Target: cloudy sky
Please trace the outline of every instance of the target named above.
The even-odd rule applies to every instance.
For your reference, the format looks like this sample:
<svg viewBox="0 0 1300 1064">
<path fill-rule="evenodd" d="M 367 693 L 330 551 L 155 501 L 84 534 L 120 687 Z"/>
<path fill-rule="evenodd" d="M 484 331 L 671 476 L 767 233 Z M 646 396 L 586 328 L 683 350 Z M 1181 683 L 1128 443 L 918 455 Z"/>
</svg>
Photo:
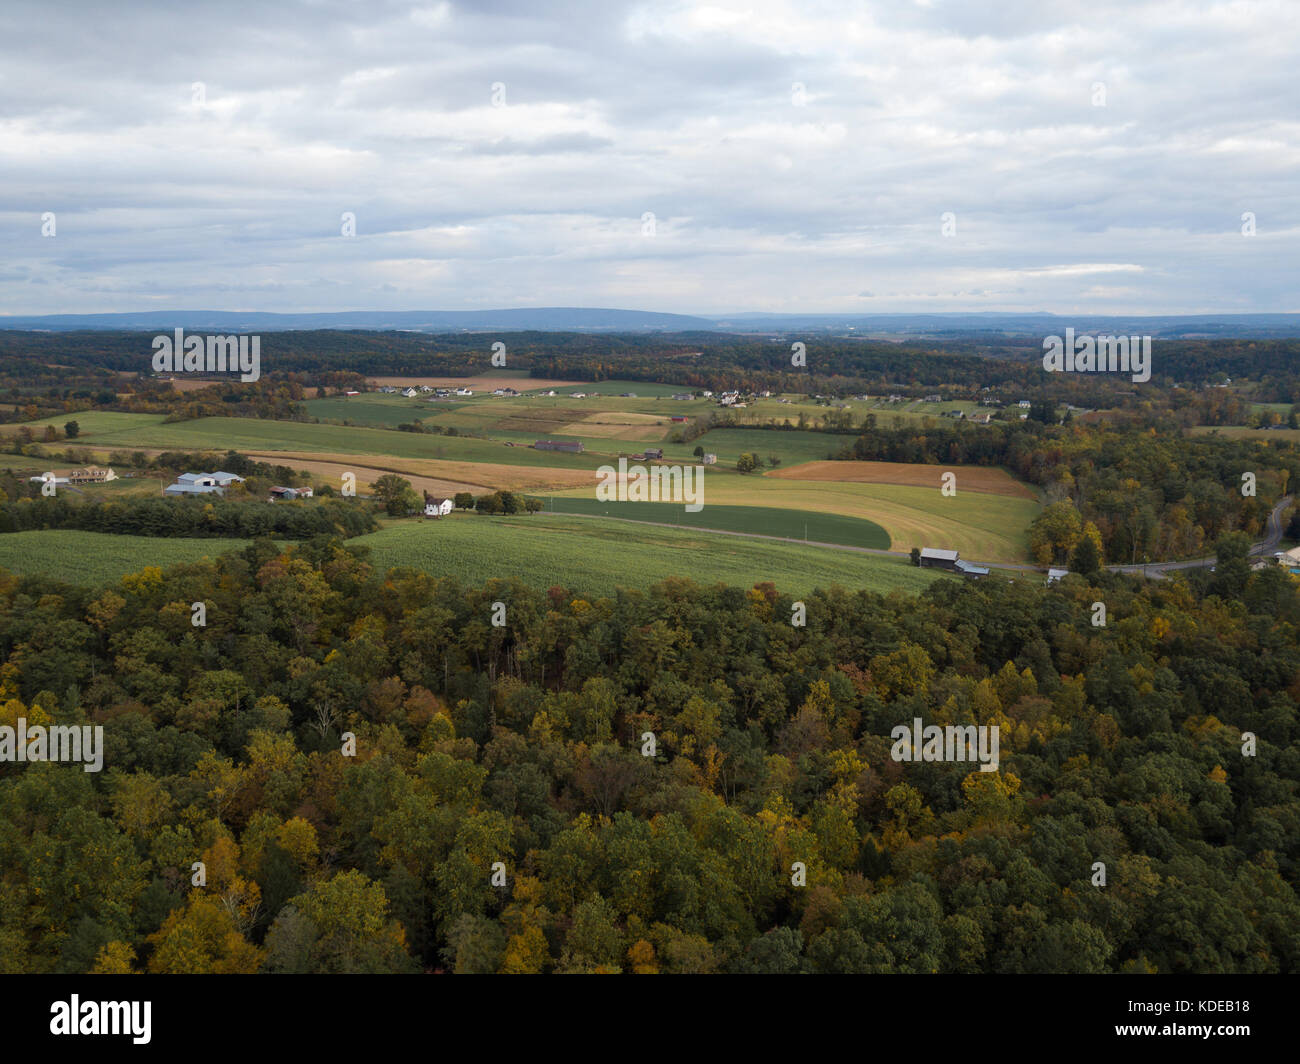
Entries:
<svg viewBox="0 0 1300 1064">
<path fill-rule="evenodd" d="M 1145 313 L 1300 311 L 1300 2 L 969 0 L 666 2 L 502 0 L 434 4 L 230 1 L 217 4 L 5 0 L 0 18 L 0 314 L 183 309 L 292 311 L 598 306 L 697 313 L 1025 310 Z M 345 211 L 355 217 L 355 236 L 343 236 Z"/>
</svg>

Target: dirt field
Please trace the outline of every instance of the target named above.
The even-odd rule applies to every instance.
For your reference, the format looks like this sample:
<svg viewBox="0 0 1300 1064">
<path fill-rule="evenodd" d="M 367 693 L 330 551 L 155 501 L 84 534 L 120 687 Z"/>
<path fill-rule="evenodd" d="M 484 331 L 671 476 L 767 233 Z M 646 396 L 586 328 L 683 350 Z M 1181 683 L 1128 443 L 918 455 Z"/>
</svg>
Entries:
<svg viewBox="0 0 1300 1064">
<path fill-rule="evenodd" d="M 939 487 L 943 472 L 956 474 L 956 491 L 998 495 L 1031 500 L 1037 498 L 1031 488 L 1016 480 L 1001 468 L 957 465 L 950 466 L 866 461 L 814 461 L 766 473 L 766 478 L 819 482 L 869 483 L 930 487 Z"/>
<path fill-rule="evenodd" d="M 520 376 L 516 377 L 503 375 L 481 376 L 471 377 L 421 376 L 383 376 L 368 378 L 380 386 L 425 385 L 432 387 L 470 388 L 477 394 L 484 392 L 490 393 L 497 388 L 513 388 L 520 392 L 542 389 L 553 389 L 573 387 L 582 383 L 577 381 L 550 380 Z"/>
</svg>

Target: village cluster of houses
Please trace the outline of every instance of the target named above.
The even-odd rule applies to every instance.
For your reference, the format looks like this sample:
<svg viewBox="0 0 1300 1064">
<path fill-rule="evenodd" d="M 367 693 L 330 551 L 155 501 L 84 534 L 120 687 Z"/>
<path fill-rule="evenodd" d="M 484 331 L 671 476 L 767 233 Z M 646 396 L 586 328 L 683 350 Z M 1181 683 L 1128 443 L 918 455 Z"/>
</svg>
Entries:
<svg viewBox="0 0 1300 1064">
<path fill-rule="evenodd" d="M 454 396 L 461 397 L 468 397 L 474 394 L 473 390 L 464 387 L 453 389 L 425 385 L 401 387 L 392 386 L 383 386 L 378 389 L 381 394 L 399 394 L 406 398 L 417 398 L 423 395 L 430 396 L 435 399 L 447 399 Z M 518 394 L 512 389 L 508 390 L 500 389 L 495 394 L 504 394 L 507 390 L 511 394 Z M 354 395 L 359 393 L 349 390 L 346 395 Z"/>
</svg>

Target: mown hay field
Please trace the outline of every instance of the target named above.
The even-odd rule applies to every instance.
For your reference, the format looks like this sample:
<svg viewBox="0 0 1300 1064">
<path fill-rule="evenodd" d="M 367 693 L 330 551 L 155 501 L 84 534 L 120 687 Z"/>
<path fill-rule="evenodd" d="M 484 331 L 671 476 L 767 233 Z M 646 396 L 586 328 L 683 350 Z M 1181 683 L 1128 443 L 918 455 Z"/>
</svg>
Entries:
<svg viewBox="0 0 1300 1064">
<path fill-rule="evenodd" d="M 939 487 L 944 473 L 954 473 L 956 490 L 999 495 L 1032 500 L 1036 498 L 1034 490 L 999 467 L 880 462 L 876 461 L 821 461 L 780 468 L 766 474 L 767 478 L 797 480 L 811 482 L 841 482 L 909 485 L 919 487 Z"/>
<path fill-rule="evenodd" d="M 713 506 L 767 507 L 813 514 L 838 514 L 874 522 L 888 533 L 893 549 L 907 551 L 913 546 L 955 549 L 972 561 L 1024 562 L 1028 556 L 1028 526 L 1040 509 L 1035 500 L 959 490 L 955 496 L 942 497 L 938 483 L 929 488 L 901 484 L 812 482 L 762 476 L 710 475 L 706 472 L 704 483 L 704 514 Z M 581 491 L 565 491 L 563 496 L 595 498 L 595 487 Z M 761 526 L 749 530 L 762 533 Z"/>
</svg>

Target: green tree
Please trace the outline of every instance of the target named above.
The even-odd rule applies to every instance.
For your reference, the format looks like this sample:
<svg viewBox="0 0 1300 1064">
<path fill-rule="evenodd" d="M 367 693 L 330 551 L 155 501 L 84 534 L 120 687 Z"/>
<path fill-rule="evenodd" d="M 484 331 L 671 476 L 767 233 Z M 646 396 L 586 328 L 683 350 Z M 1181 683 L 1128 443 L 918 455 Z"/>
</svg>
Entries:
<svg viewBox="0 0 1300 1064">
<path fill-rule="evenodd" d="M 408 480 L 390 472 L 369 485 L 372 493 L 390 516 L 405 516 L 411 509 L 419 507 L 420 500 Z"/>
</svg>

